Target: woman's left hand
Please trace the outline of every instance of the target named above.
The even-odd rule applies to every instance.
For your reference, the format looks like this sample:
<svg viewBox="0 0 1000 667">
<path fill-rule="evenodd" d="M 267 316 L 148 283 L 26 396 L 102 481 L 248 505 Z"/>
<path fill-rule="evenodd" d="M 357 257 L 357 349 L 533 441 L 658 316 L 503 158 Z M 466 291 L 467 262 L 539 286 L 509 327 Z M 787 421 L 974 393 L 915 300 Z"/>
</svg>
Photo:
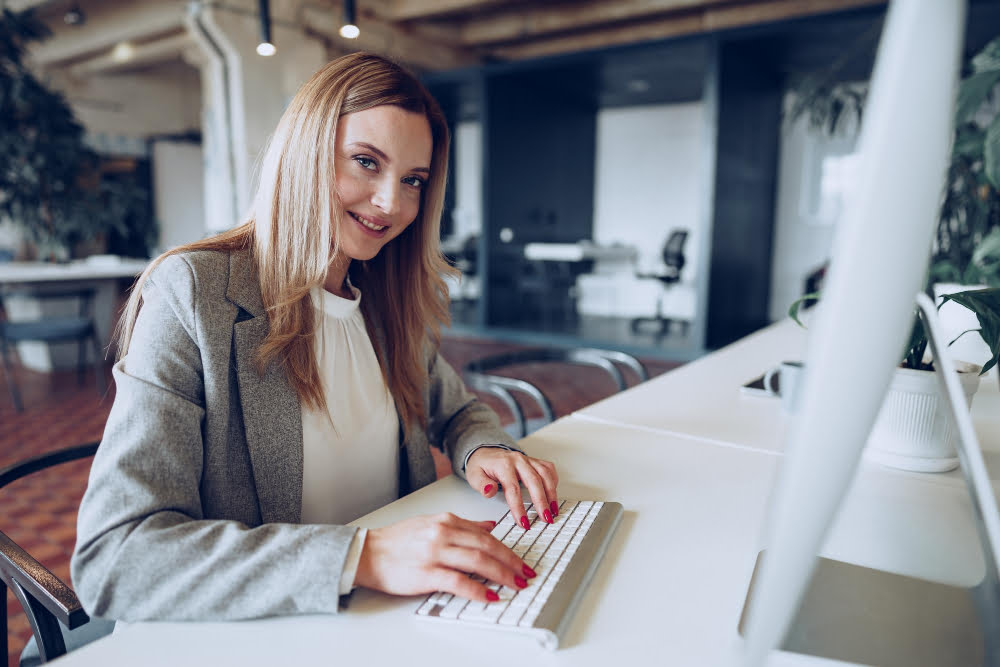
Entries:
<svg viewBox="0 0 1000 667">
<path fill-rule="evenodd" d="M 519 486 L 523 483 L 529 494 L 539 516 L 549 524 L 558 512 L 557 492 L 558 478 L 554 463 L 530 457 L 522 453 L 501 448 L 485 446 L 477 449 L 467 461 L 466 476 L 470 485 L 486 497 L 493 497 L 498 492 L 498 486 L 502 486 L 506 501 L 515 520 L 525 529 L 529 527 Z"/>
</svg>

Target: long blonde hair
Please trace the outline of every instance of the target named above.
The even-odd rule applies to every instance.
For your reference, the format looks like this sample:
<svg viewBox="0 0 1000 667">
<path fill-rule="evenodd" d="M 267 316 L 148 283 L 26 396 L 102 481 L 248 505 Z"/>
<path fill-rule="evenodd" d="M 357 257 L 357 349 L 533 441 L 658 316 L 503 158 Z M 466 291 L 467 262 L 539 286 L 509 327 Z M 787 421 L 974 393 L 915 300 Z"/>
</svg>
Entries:
<svg viewBox="0 0 1000 667">
<path fill-rule="evenodd" d="M 140 306 L 142 286 L 152 271 L 166 256 L 198 250 L 247 251 L 251 252 L 269 322 L 269 332 L 257 352 L 258 372 L 272 363 L 281 363 L 300 400 L 313 407 L 326 405 L 314 351 L 316 320 L 308 290 L 322 284 L 332 261 L 339 255 L 339 220 L 343 211 L 335 187 L 334 160 L 336 127 L 340 116 L 388 104 L 426 116 L 431 129 L 433 145 L 430 174 L 423 192 L 420 210 L 414 222 L 371 260 L 351 263 L 351 281 L 364 291 L 362 307 L 387 385 L 404 424 L 427 424 L 423 393 L 428 380 L 427 351 L 439 344 L 441 327 L 449 322 L 447 288 L 442 275 L 455 272 L 442 255 L 439 240 L 449 148 L 448 125 L 436 101 L 414 76 L 392 61 L 370 53 L 354 53 L 329 62 L 302 86 L 282 116 L 263 157 L 259 185 L 248 220 L 238 227 L 215 236 L 172 249 L 154 260 L 136 282 L 118 326 L 119 359 L 126 354 Z"/>
</svg>

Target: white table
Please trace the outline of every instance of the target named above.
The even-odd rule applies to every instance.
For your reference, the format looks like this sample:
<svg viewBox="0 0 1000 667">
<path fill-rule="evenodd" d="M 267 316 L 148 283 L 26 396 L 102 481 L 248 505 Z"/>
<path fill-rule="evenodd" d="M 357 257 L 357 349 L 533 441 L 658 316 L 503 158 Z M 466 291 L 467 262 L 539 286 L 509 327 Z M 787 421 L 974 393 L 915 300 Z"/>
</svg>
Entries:
<svg viewBox="0 0 1000 667">
<path fill-rule="evenodd" d="M 356 592 L 347 613 L 234 623 L 136 624 L 61 659 L 64 665 L 289 664 L 344 663 L 435 665 L 495 664 L 518 659 L 530 664 L 575 665 L 639 664 L 724 665 L 742 646 L 736 628 L 757 553 L 763 544 L 761 530 L 768 494 L 782 457 L 777 447 L 750 446 L 735 428 L 732 442 L 671 432 L 650 423 L 635 425 L 616 422 L 603 404 L 604 420 L 580 413 L 560 420 L 521 441 L 530 453 L 556 461 L 561 474 L 561 497 L 620 500 L 626 516 L 580 607 L 563 648 L 551 654 L 529 639 L 482 630 L 439 627 L 413 617 L 421 598 L 396 598 L 368 591 Z M 865 465 L 854 484 L 821 553 L 832 558 L 959 585 L 972 585 L 982 577 L 983 566 L 967 494 L 959 484 L 941 483 L 938 476 L 901 474 Z M 357 521 L 372 528 L 425 512 L 451 511 L 473 519 L 498 518 L 506 509 L 500 499 L 485 499 L 455 477 L 439 481 Z M 669 379 L 641 386 L 622 396 L 632 408 L 625 416 L 642 421 L 664 403 L 663 388 L 672 386 Z M 822 665 L 843 664 L 779 651 L 771 665 Z M 752 350 L 770 349 L 767 341 L 752 337 L 745 345 Z M 711 370 L 712 358 L 691 367 Z M 729 418 L 751 419 L 750 408 Z M 698 386 L 700 374 L 688 374 L 688 383 Z M 770 411 L 768 403 L 755 402 L 756 409 Z M 718 353 L 740 356 L 738 348 Z"/>
<path fill-rule="evenodd" d="M 117 281 L 136 278 L 146 267 L 150 261 L 109 256 L 92 258 L 61 264 L 42 262 L 0 262 L 0 287 L 7 289 L 25 287 L 32 289 L 58 291 L 62 289 L 96 288 L 92 311 L 101 347 L 106 348 L 110 342 L 121 292 Z M 22 364 L 34 370 L 49 371 L 55 368 L 75 366 L 77 351 L 74 344 L 60 344 L 53 346 L 38 342 L 18 343 L 18 355 Z M 78 306 L 74 303 L 45 301 L 33 297 L 14 294 L 5 298 L 5 306 L 12 321 L 36 319 L 43 316 L 76 315 Z"/>
</svg>

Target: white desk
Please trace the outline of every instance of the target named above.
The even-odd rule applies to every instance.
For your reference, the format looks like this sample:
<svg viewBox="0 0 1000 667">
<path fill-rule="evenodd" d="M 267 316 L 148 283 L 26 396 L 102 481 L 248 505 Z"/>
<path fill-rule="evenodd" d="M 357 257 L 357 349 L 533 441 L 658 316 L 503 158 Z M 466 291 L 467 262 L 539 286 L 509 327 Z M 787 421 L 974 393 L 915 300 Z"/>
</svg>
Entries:
<svg viewBox="0 0 1000 667">
<path fill-rule="evenodd" d="M 617 394 L 583 409 L 574 414 L 594 421 L 698 438 L 716 444 L 780 453 L 784 449 L 790 416 L 781 409 L 780 400 L 770 397 L 747 394 L 740 390 L 743 384 L 784 360 L 799 360 L 805 356 L 807 332 L 787 318 L 714 353 L 659 376 L 626 392 Z M 996 371 L 983 377 L 972 404 L 972 413 L 991 478 L 1000 482 L 1000 387 L 997 382 Z M 960 471 L 953 472 L 931 477 L 963 484 Z"/>
<path fill-rule="evenodd" d="M 396 598 L 368 591 L 357 591 L 346 613 L 237 623 L 137 624 L 64 657 L 58 665 L 142 664 L 147 665 L 208 664 L 252 665 L 338 663 L 446 665 L 498 664 L 501 659 L 546 665 L 668 664 L 701 666 L 725 664 L 741 644 L 736 628 L 756 556 L 762 545 L 760 532 L 770 488 L 782 456 L 775 448 L 747 447 L 744 439 L 720 443 L 641 425 L 637 427 L 578 414 L 560 420 L 521 441 L 528 452 L 556 461 L 561 475 L 560 495 L 569 498 L 604 498 L 622 501 L 626 516 L 580 607 L 562 649 L 550 654 L 532 640 L 484 630 L 439 627 L 413 617 L 421 598 Z M 967 493 L 959 484 L 940 483 L 937 476 L 901 474 L 866 465 L 857 478 L 822 553 L 841 560 L 955 584 L 972 585 L 982 577 L 983 567 Z M 506 509 L 501 499 L 485 499 L 452 476 L 358 520 L 359 525 L 378 526 L 418 514 L 450 510 L 473 519 L 498 518 Z M 633 417 L 651 414 L 662 402 L 644 386 L 630 391 Z M 780 652 L 771 659 L 771 665 L 822 665 L 845 664 Z M 766 342 L 752 338 L 747 344 L 765 349 Z M 711 359 L 697 362 L 710 369 Z M 699 384 L 697 373 L 688 381 Z"/>
<path fill-rule="evenodd" d="M 149 260 L 107 257 L 59 264 L 44 262 L 0 262 L 0 287 L 8 288 L 20 286 L 57 291 L 61 288 L 95 287 L 96 292 L 91 306 L 101 348 L 106 348 L 110 342 L 122 290 L 116 283 L 123 279 L 134 279 L 147 267 Z M 27 367 L 40 371 L 49 371 L 55 368 L 76 366 L 77 350 L 74 344 L 49 345 L 37 342 L 18 343 L 18 354 L 21 362 Z M 78 306 L 72 303 L 45 302 L 30 296 L 15 295 L 5 298 L 5 304 L 12 321 L 36 319 L 42 316 L 76 315 Z"/>
</svg>

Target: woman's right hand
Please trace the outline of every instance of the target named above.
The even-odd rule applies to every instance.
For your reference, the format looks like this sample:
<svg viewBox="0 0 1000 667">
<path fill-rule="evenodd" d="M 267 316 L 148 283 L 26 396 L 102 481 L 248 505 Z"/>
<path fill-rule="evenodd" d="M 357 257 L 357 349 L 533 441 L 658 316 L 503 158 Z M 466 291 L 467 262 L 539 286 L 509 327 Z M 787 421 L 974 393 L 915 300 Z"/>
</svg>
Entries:
<svg viewBox="0 0 1000 667">
<path fill-rule="evenodd" d="M 524 588 L 535 573 L 512 551 L 490 534 L 494 521 L 472 522 L 446 512 L 440 515 L 416 517 L 381 528 L 369 530 L 361 554 L 354 584 L 393 594 L 412 595 L 443 591 L 476 601 L 487 602 L 497 600 L 496 594 L 485 585 L 466 575 L 473 574 L 514 589 Z"/>
</svg>

